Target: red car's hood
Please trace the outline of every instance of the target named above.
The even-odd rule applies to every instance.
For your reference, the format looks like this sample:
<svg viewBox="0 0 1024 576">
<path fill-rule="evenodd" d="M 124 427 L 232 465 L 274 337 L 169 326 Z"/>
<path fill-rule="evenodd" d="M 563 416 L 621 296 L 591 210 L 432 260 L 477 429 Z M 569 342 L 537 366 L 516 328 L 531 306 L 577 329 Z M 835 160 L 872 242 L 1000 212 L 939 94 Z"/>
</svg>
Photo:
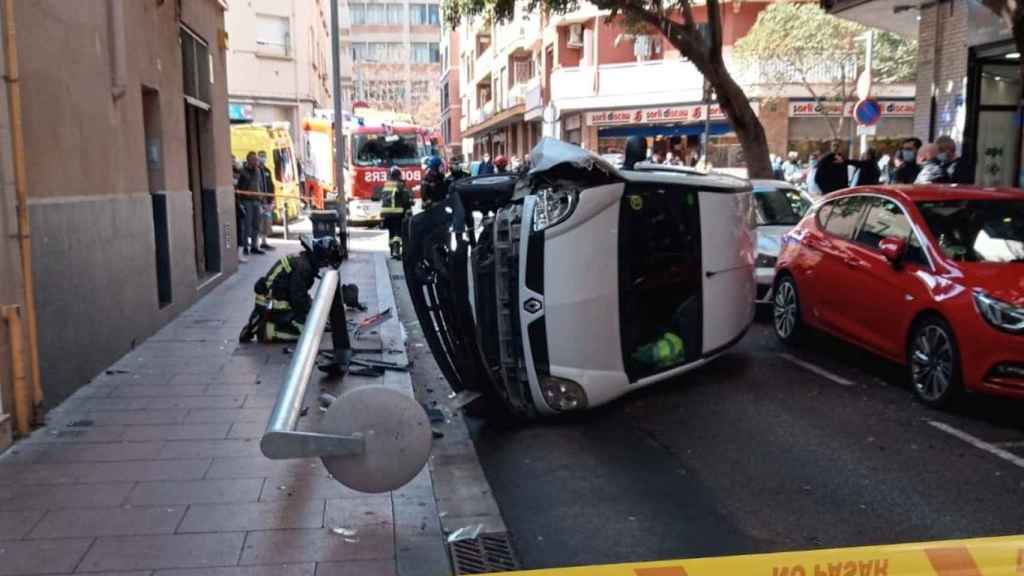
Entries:
<svg viewBox="0 0 1024 576">
<path fill-rule="evenodd" d="M 1018 263 L 974 263 L 966 264 L 959 264 L 965 274 L 966 285 L 973 289 L 981 289 L 994 298 L 1017 306 L 1024 307 L 1024 264 Z"/>
</svg>

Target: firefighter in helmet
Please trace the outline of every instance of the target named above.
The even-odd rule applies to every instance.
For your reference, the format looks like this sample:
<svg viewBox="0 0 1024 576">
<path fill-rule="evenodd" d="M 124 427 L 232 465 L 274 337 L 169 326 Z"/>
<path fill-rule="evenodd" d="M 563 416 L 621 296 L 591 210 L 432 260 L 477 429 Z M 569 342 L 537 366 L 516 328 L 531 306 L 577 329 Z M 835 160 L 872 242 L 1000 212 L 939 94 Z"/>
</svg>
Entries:
<svg viewBox="0 0 1024 576">
<path fill-rule="evenodd" d="M 402 222 L 407 213 L 411 212 L 413 205 L 412 197 L 404 181 L 399 167 L 393 166 L 390 171 L 382 192 L 382 207 L 381 212 L 384 226 L 388 231 L 392 258 L 400 258 L 402 253 Z"/>
<path fill-rule="evenodd" d="M 443 173 L 443 163 L 439 156 L 431 156 L 426 163 L 426 170 L 423 176 L 420 187 L 423 209 L 427 209 L 436 203 L 442 202 L 446 199 L 448 192 L 448 183 Z"/>
<path fill-rule="evenodd" d="M 300 239 L 303 249 L 300 253 L 280 258 L 263 277 L 255 283 L 255 305 L 248 322 L 239 335 L 240 342 L 249 342 L 255 337 L 262 342 L 287 341 L 297 340 L 302 332 L 307 315 L 312 305 L 312 299 L 309 294 L 320 269 L 329 266 L 335 268 L 341 265 L 342 257 L 339 241 L 334 237 L 324 237 L 311 241 L 307 236 Z"/>
</svg>

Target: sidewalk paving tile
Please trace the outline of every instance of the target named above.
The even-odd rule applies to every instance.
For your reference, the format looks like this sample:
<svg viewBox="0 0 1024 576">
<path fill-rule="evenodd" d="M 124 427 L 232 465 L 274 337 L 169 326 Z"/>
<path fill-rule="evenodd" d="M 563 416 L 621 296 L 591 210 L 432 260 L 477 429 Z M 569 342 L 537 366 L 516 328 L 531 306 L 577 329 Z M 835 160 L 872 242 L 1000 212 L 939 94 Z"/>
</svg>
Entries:
<svg viewBox="0 0 1024 576">
<path fill-rule="evenodd" d="M 244 533 L 221 533 L 216 534 L 163 535 L 153 536 L 103 537 L 97 539 L 77 570 L 83 572 L 107 570 L 118 571 L 170 568 L 194 568 L 235 565 L 245 538 Z"/>
<path fill-rule="evenodd" d="M 114 425 L 131 425 L 138 424 L 142 425 L 157 424 L 179 424 L 183 422 L 188 411 L 187 409 L 160 409 L 154 410 L 112 411 L 88 412 L 78 413 L 75 420 L 90 420 L 95 426 Z"/>
<path fill-rule="evenodd" d="M 324 524 L 324 500 L 305 500 L 296 502 L 279 501 L 275 502 L 258 502 L 210 505 L 191 505 L 179 529 L 178 533 L 198 532 L 217 532 L 271 530 L 299 528 L 321 528 Z"/>
<path fill-rule="evenodd" d="M 0 576 L 15 576 L 37 574 L 69 573 L 73 571 L 93 541 L 87 538 L 79 539 L 24 541 L 4 542 L 0 547 L 4 551 L 0 555 Z"/>
<path fill-rule="evenodd" d="M 82 482 L 97 482 L 123 480 L 131 480 L 140 482 L 164 480 L 189 480 L 202 478 L 210 464 L 210 459 L 196 459 L 198 460 L 139 461 L 108 463 L 86 463 L 81 465 L 83 469 L 80 477 Z"/>
<path fill-rule="evenodd" d="M 125 426 L 123 438 L 126 441 L 140 442 L 154 440 L 166 440 L 170 441 L 187 440 L 212 440 L 225 439 L 231 427 L 231 423 L 219 423 L 215 424 L 163 425 L 141 426 Z"/>
<path fill-rule="evenodd" d="M 185 482 L 146 482 L 137 484 L 127 497 L 128 503 L 139 506 L 215 503 L 253 502 L 257 500 L 263 483 L 263 479 L 233 479 L 231 480 L 197 480 Z"/>
<path fill-rule="evenodd" d="M 367 495 L 361 498 L 350 498 L 327 501 L 325 523 L 326 527 L 333 527 L 356 528 L 364 526 L 381 525 L 390 525 L 394 523 L 394 514 L 390 495 L 384 494 L 382 495 Z"/>
<path fill-rule="evenodd" d="M 67 443 L 58 443 L 27 445 L 23 448 L 18 446 L 14 455 L 14 461 L 21 461 L 35 463 L 88 462 L 110 462 L 157 459 L 162 449 L 162 442 L 118 442 L 116 443 L 85 443 L 81 444 Z"/>
<path fill-rule="evenodd" d="M 31 539 L 108 536 L 158 534 L 172 534 L 185 514 L 186 506 L 167 507 L 161 506 L 145 508 L 137 507 L 79 510 L 71 509 L 48 512 L 27 537 Z"/>
<path fill-rule="evenodd" d="M 324 474 L 323 465 L 319 459 L 313 458 L 282 460 L 271 460 L 263 456 L 215 458 L 206 478 L 236 478 L 306 476 L 315 476 Z"/>
<path fill-rule="evenodd" d="M 51 509 L 109 507 L 121 505 L 136 484 L 129 482 L 118 483 L 89 484 L 35 485 L 0 485 L 0 510 Z"/>
<path fill-rule="evenodd" d="M 262 457 L 259 442 L 253 439 L 235 440 L 217 439 L 219 440 L 199 440 L 164 442 L 162 448 L 157 458 L 162 459 L 237 457 Z"/>
<path fill-rule="evenodd" d="M 395 563 L 391 561 L 353 561 L 355 562 L 332 563 L 331 562 L 318 564 L 316 570 L 316 576 L 396 576 L 397 574 Z"/>
<path fill-rule="evenodd" d="M 200 396 L 204 395 L 208 388 L 207 384 L 199 385 L 192 385 L 172 386 L 158 385 L 154 386 L 148 385 L 140 385 L 122 384 L 115 389 L 112 394 L 111 399 L 121 397 L 169 397 Z"/>
<path fill-rule="evenodd" d="M 259 498 L 262 501 L 320 499 L 363 498 L 366 494 L 349 489 L 329 476 L 325 474 L 320 476 L 280 477 L 273 477 L 267 478 Z"/>
<path fill-rule="evenodd" d="M 390 526 L 385 527 L 364 527 L 357 530 L 357 534 L 353 536 L 344 536 L 327 529 L 315 529 L 281 530 L 250 532 L 246 541 L 240 564 L 264 564 L 270 562 L 336 561 L 382 559 L 393 559 L 395 551 L 394 533 Z"/>
<path fill-rule="evenodd" d="M 188 415 L 184 420 L 187 424 L 198 423 L 248 422 L 257 422 L 261 423 L 265 426 L 271 412 L 271 408 L 247 409 L 229 409 L 207 408 L 199 408 L 197 409 L 191 409 Z"/>
<path fill-rule="evenodd" d="M 124 440 L 125 426 L 107 426 L 91 428 L 84 428 L 66 427 L 41 430 L 34 433 L 24 444 L 28 445 L 32 444 L 61 443 L 100 443 L 115 442 Z"/>
<path fill-rule="evenodd" d="M 147 406 L 148 409 L 174 408 L 241 408 L 246 397 L 240 396 L 192 396 L 172 397 L 152 398 Z"/>
<path fill-rule="evenodd" d="M 32 530 L 45 513 L 45 511 L 40 509 L 26 509 L 24 510 L 0 510 L 0 541 L 7 540 L 15 540 L 23 538 L 26 534 Z"/>
<path fill-rule="evenodd" d="M 236 422 L 231 425 L 228 435 L 228 439 L 242 439 L 261 438 L 266 429 L 266 422 Z"/>
<path fill-rule="evenodd" d="M 316 565 L 312 562 L 302 564 L 290 564 L 255 566 L 244 566 L 174 570 L 161 570 L 156 572 L 156 576 L 316 576 Z"/>
</svg>

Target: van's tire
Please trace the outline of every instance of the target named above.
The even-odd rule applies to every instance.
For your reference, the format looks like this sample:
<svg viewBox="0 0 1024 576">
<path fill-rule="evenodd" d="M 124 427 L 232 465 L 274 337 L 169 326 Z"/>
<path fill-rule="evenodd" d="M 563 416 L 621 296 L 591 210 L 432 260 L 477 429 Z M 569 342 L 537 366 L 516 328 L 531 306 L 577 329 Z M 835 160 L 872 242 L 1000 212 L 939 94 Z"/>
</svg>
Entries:
<svg viewBox="0 0 1024 576">
<path fill-rule="evenodd" d="M 772 320 L 773 330 L 779 340 L 786 344 L 794 344 L 798 343 L 806 329 L 802 322 L 799 295 L 795 281 L 789 274 L 780 272 L 777 276 L 773 287 L 772 308 Z"/>
<path fill-rule="evenodd" d="M 914 322 L 907 340 L 906 362 L 908 378 L 917 399 L 924 404 L 936 408 L 947 407 L 964 394 L 960 353 L 956 338 L 949 324 L 938 315 L 929 314 Z"/>
</svg>

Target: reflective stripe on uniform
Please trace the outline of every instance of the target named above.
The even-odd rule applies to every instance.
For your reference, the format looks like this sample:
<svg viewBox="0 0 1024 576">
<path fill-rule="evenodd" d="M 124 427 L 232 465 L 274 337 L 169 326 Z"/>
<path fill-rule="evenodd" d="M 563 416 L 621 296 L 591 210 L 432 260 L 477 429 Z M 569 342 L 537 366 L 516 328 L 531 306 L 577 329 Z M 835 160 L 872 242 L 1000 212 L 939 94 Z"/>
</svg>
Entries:
<svg viewBox="0 0 1024 576">
<path fill-rule="evenodd" d="M 256 305 L 262 307 L 274 310 L 292 310 L 289 302 L 285 300 L 269 299 L 265 296 L 257 294 L 255 298 Z"/>
</svg>

